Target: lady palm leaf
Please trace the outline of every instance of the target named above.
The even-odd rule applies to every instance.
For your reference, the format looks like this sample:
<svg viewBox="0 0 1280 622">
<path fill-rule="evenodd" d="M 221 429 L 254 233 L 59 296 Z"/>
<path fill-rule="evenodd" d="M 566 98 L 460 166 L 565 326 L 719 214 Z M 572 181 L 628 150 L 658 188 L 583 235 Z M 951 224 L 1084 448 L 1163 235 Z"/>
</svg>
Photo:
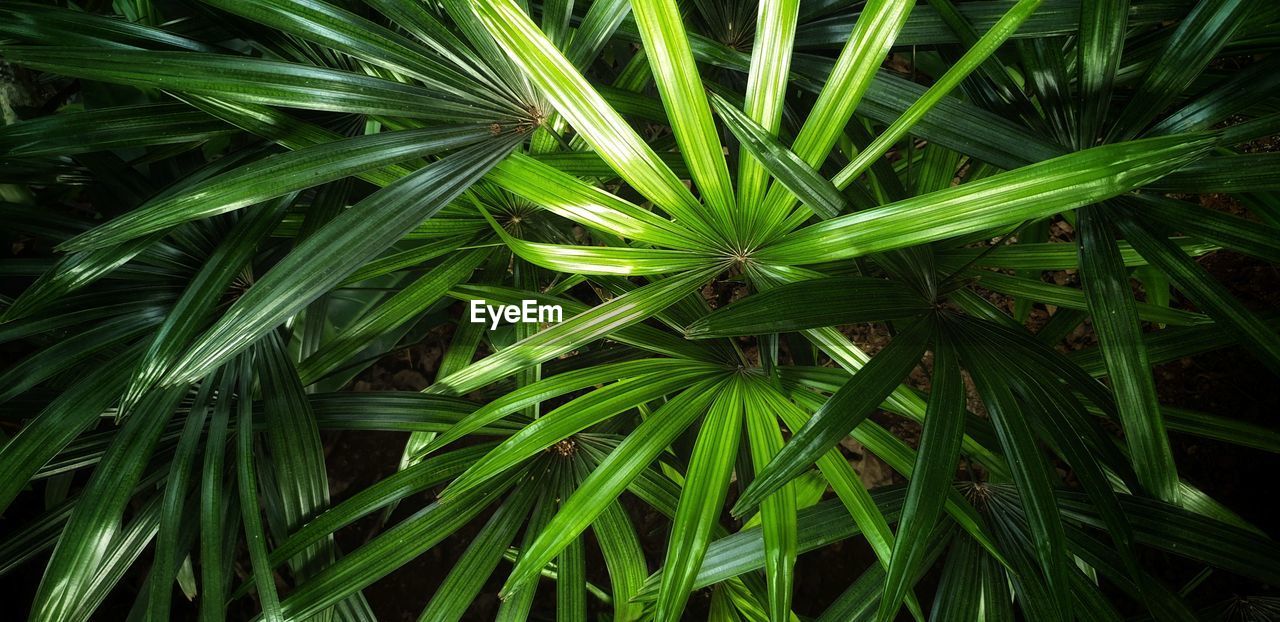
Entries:
<svg viewBox="0 0 1280 622">
<path fill-rule="evenodd" d="M 1279 259 L 1276 159 L 1255 141 L 1275 134 L 1274 9 L 1248 0 L 1171 3 L 1057 0 L 849 2 L 602 0 L 587 3 L 210 0 L 197 4 L 132 0 L 107 7 L 15 4 L 0 9 L 0 57 L 36 88 L 32 105 L 0 100 L 0 210 L 15 257 L 0 261 L 0 340 L 17 358 L 0 370 L 0 508 L 33 520 L 0 536 L 0 575 L 38 568 L 41 584 L 26 599 L 32 620 L 96 620 L 111 594 L 135 598 L 131 618 L 168 619 L 186 612 L 176 582 L 205 619 L 366 620 L 384 606 L 363 590 L 436 548 L 444 580 L 412 605 L 420 620 L 464 620 L 500 581 L 496 619 L 643 619 L 875 620 L 1114 619 L 1143 610 L 1156 620 L 1189 620 L 1221 600 L 1206 587 L 1166 583 L 1212 569 L 1264 585 L 1278 581 L 1276 545 L 1266 533 L 1193 484 L 1173 432 L 1276 454 L 1280 443 L 1270 426 L 1172 404 L 1153 366 L 1236 345 L 1271 374 L 1280 369 L 1280 338 L 1272 312 L 1239 300 L 1195 258 L 1235 251 L 1269 263 Z M 395 439 L 400 464 L 359 491 L 334 486 L 332 430 Z M 344 390 L 423 342 L 444 344 L 416 392 Z M 838 589 L 813 602 L 801 556 L 855 537 L 867 544 L 875 564 L 823 569 Z M 472 323 L 471 305 L 558 305 L 560 321 Z M 870 485 L 842 449 L 853 440 L 907 483 Z M 1233 196 L 1243 207 L 1230 214 L 1195 202 L 1210 192 Z M 350 550 L 338 545 L 360 520 L 374 531 Z M 871 323 L 884 339 L 869 342 L 847 327 Z M 918 443 L 907 442 L 897 418 L 922 426 Z"/>
</svg>

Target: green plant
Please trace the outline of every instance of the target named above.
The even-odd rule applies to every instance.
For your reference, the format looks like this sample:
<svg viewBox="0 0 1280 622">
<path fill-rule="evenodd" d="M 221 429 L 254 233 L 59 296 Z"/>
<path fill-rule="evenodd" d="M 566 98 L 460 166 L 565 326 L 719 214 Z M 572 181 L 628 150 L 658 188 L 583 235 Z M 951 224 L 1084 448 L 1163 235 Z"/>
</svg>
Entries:
<svg viewBox="0 0 1280 622">
<path fill-rule="evenodd" d="M 826 620 L 1038 620 L 1200 619 L 1199 569 L 1218 568 L 1264 585 L 1280 583 L 1280 545 L 1178 475 L 1168 429 L 1277 453 L 1278 433 L 1230 417 L 1161 406 L 1151 366 L 1236 343 L 1272 372 L 1280 372 L 1280 339 L 1270 315 L 1245 308 L 1193 258 L 1220 248 L 1280 261 L 1280 158 L 1240 147 L 1278 132 L 1275 38 L 1280 6 L 1264 1 L 909 0 L 624 1 L 408 0 L 117 0 L 110 11 L 6 2 L 0 9 L 0 55 L 58 93 L 44 111 L 0 129 L 4 228 L 29 252 L 0 264 L 13 295 L 5 298 L 0 340 L 22 354 L 1 373 L 0 509 L 44 491 L 45 506 L 26 525 L 5 523 L 0 573 L 47 554 L 31 620 L 89 620 L 130 571 L 143 577 L 129 619 L 169 619 L 176 582 L 208 621 L 260 611 L 263 620 L 372 618 L 362 590 L 473 523 L 480 527 L 422 611 L 424 621 L 461 618 L 492 574 L 505 575 L 499 619 L 528 617 L 537 589 L 553 590 L 556 619 L 682 619 L 692 591 L 709 588 L 711 619 L 792 620 L 796 555 L 852 538 L 865 539 L 879 562 L 850 573 L 838 600 L 796 607 Z M 332 504 L 321 430 L 409 432 L 399 472 Z M 343 392 L 364 369 L 430 334 L 450 335 L 432 383 L 422 392 Z M 457 301 L 520 302 L 562 305 L 564 322 L 490 327 L 460 318 Z M 910 482 L 868 491 L 838 446 L 850 435 Z M 340 551 L 333 533 L 367 516 L 386 525 L 366 544 Z M 873 356 L 837 327 L 874 321 L 893 335 Z M 637 506 L 666 517 L 654 556 L 633 521 Z M 922 425 L 919 443 L 906 443 L 871 415 L 880 409 Z M 1202 208 L 1186 196 L 1230 192 L 1253 218 Z M 1087 319 L 1098 345 L 1066 353 L 1053 347 Z M 599 548 L 608 583 L 588 583 L 588 548 Z M 1186 560 L 1187 576 L 1152 571 L 1165 552 Z M 1079 270 L 1080 288 L 1044 282 L 1046 271 Z M 1035 304 L 1055 309 L 1047 324 L 1026 328 Z M 915 589 L 929 568 L 941 569 L 938 589 Z M 909 62 L 909 75 L 881 67 L 888 53 Z M 1050 244 L 1051 225 L 1070 241 Z"/>
</svg>

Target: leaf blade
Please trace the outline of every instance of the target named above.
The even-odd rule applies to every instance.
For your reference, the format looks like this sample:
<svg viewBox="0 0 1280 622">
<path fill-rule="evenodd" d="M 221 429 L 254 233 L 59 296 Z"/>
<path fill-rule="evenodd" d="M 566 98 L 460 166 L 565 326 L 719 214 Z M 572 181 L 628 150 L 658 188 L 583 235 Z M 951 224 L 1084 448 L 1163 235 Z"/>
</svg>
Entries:
<svg viewBox="0 0 1280 622">
<path fill-rule="evenodd" d="M 256 339 L 304 307 L 459 195 L 508 152 L 511 138 L 494 143 L 480 143 L 436 162 L 371 195 L 300 243 L 230 307 L 214 326 L 207 330 L 160 382 L 171 384 L 199 377 L 204 371 L 244 350 Z"/>
<path fill-rule="evenodd" d="M 958 460 L 964 429 L 965 395 L 956 353 L 945 337 L 940 337 L 935 347 L 932 389 L 914 469 L 901 515 L 877 616 L 879 620 L 892 620 L 904 596 L 910 593 L 911 582 L 922 569 L 919 565 L 928 544 L 928 539 L 943 511 L 946 490 L 951 484 Z"/>
<path fill-rule="evenodd" d="M 726 161 L 691 51 L 679 8 L 674 0 L 632 0 L 632 13 L 641 35 L 652 72 L 680 151 L 689 167 L 691 175 L 710 211 L 709 220 L 716 223 L 719 230 L 725 232 L 733 231 L 737 216 L 734 195 Z"/>
<path fill-rule="evenodd" d="M 1108 198 L 1166 175 L 1207 152 L 1216 142 L 1212 135 L 1150 139 L 1089 149 L 1024 167 L 978 181 L 815 224 L 790 234 L 756 254 L 763 261 L 796 264 L 845 259 L 1033 219 Z"/>
<path fill-rule="evenodd" d="M 1178 477 L 1160 409 L 1150 362 L 1141 339 L 1141 331 L 1127 273 L 1123 265 L 1115 238 L 1098 207 L 1089 207 L 1077 211 L 1077 229 L 1080 233 L 1081 276 L 1094 327 L 1104 356 L 1132 461 L 1140 484 L 1158 498 L 1173 503 L 1178 500 Z"/>
<path fill-rule="evenodd" d="M 5 46 L 4 52 L 8 61 L 58 74 L 143 88 L 156 88 L 256 104 L 361 114 L 382 114 L 454 122 L 460 119 L 483 123 L 511 119 L 498 113 L 444 100 L 428 89 L 348 72 L 278 61 L 204 53 L 114 49 Z"/>
<path fill-rule="evenodd" d="M 560 113 L 625 180 L 644 195 L 690 227 L 713 239 L 718 239 L 717 232 L 709 226 L 698 202 L 654 152 L 604 100 L 538 28 L 513 0 L 485 0 L 471 6 L 485 27 L 498 43 L 552 102 Z"/>
<path fill-rule="evenodd" d="M 846 435 L 886 398 L 918 363 L 933 329 L 933 322 L 926 318 L 912 323 L 852 376 L 800 430 L 794 430 L 792 438 L 744 492 L 732 510 L 735 515 L 741 515 L 755 507 L 767 496 L 798 475 Z"/>
</svg>

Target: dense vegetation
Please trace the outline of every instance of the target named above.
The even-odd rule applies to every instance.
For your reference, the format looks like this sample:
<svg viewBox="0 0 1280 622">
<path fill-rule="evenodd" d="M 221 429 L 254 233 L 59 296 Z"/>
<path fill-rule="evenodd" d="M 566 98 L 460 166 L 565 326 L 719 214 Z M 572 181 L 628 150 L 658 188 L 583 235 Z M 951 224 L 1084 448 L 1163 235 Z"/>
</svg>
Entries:
<svg viewBox="0 0 1280 622">
<path fill-rule="evenodd" d="M 0 5 L 0 53 L 9 75 L 0 145 L 0 218 L 11 254 L 0 262 L 0 342 L 11 361 L 0 368 L 0 573 L 42 571 L 39 588 L 16 599 L 33 620 L 164 619 L 369 620 L 374 609 L 361 591 L 466 529 L 443 583 L 423 587 L 421 620 L 460 619 L 496 575 L 502 584 L 498 619 L 596 619 L 827 620 L 1196 620 L 1244 610 L 1196 588 L 1210 571 L 1235 576 L 1242 596 L 1280 584 L 1280 545 L 1178 474 L 1170 431 L 1278 453 L 1278 433 L 1231 416 L 1162 405 L 1152 365 L 1231 345 L 1278 374 L 1280 339 L 1272 315 L 1241 303 L 1195 259 L 1219 249 L 1280 262 L 1280 156 L 1253 148 L 1280 131 L 1280 5 L 1264 0 L 692 0 L 118 0 Z M 396 474 L 333 501 L 322 434 L 335 430 L 374 432 L 404 448 Z M 852 539 L 865 541 L 879 563 L 827 570 L 849 587 L 832 602 L 794 602 L 796 556 Z M 349 392 L 353 378 L 434 334 L 448 343 L 424 391 Z M 528 299 L 564 308 L 563 323 L 490 326 L 466 321 L 466 301 L 512 304 Z M 850 436 L 909 483 L 868 490 L 840 448 Z M 342 551 L 333 534 L 369 516 L 382 525 L 368 541 Z M 870 323 L 883 335 L 872 355 L 847 327 Z M 1201 205 L 1196 196 L 1229 193 L 1235 213 Z M 1064 338 L 1084 329 L 1097 345 L 1064 349 Z M 1264 617 L 1274 602 L 1264 596 L 1249 611 Z M 134 605 L 101 611 L 108 597 Z"/>
</svg>

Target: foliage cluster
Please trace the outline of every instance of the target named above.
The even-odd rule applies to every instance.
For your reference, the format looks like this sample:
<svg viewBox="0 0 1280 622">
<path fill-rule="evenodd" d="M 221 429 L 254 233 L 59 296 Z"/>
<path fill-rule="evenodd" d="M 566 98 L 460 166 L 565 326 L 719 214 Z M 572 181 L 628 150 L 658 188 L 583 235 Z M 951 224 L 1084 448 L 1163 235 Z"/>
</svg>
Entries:
<svg viewBox="0 0 1280 622">
<path fill-rule="evenodd" d="M 202 620 L 372 620 L 363 590 L 471 525 L 475 536 L 424 600 L 420 620 L 459 620 L 494 576 L 502 577 L 500 620 L 536 618 L 535 593 L 563 620 L 611 619 L 816 620 L 1202 620 L 1221 613 L 1194 588 L 1212 570 L 1258 584 L 1280 585 L 1280 545 L 1178 475 L 1170 431 L 1277 453 L 1278 433 L 1221 413 L 1192 412 L 1160 403 L 1152 365 L 1231 345 L 1280 373 L 1280 338 L 1271 315 L 1241 304 L 1195 260 L 1220 249 L 1280 262 L 1280 154 L 1252 152 L 1253 141 L 1280 133 L 1280 4 L 1263 0 L 593 0 L 116 0 L 110 3 L 0 4 L 0 57 L 49 102 L 0 129 L 0 219 L 17 257 L 3 259 L 0 340 L 17 357 L 0 371 L 0 508 L 37 507 L 29 523 L 3 522 L 0 574 L 42 567 L 30 620 L 89 621 L 126 576 L 143 576 L 128 620 L 170 620 L 186 593 Z M 399 471 L 337 501 L 331 498 L 322 432 L 375 431 L 405 445 Z M 835 602 L 794 602 L 796 556 L 850 539 L 866 541 L 878 562 L 850 573 Z M 425 391 L 344 391 L 379 358 L 443 333 L 450 343 Z M 461 320 L 466 302 L 561 304 L 564 322 L 490 327 Z M 839 447 L 850 436 L 910 483 L 867 490 Z M 334 532 L 372 516 L 384 527 L 359 547 L 341 551 Z M 865 322 L 892 335 L 873 356 L 840 328 Z M 1194 195 L 1229 193 L 1246 213 L 1202 208 Z M 879 411 L 920 424 L 918 440 L 892 435 Z M 1097 345 L 1069 352 L 1056 346 L 1085 323 Z M 638 516 L 663 516 L 658 534 L 639 531 Z M 1078 287 L 1042 278 L 1064 270 L 1079 275 Z M 916 585 L 931 570 L 937 589 Z"/>
</svg>

